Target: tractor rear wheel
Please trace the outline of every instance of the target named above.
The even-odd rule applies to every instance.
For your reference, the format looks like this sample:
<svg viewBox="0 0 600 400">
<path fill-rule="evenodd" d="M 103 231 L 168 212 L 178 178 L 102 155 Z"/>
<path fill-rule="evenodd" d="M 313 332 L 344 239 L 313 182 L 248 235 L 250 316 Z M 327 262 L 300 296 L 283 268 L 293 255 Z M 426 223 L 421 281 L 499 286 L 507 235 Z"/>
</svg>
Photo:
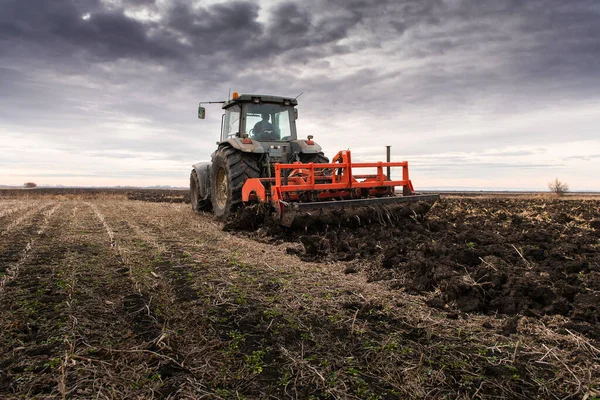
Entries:
<svg viewBox="0 0 600 400">
<path fill-rule="evenodd" d="M 305 163 L 329 163 L 329 159 L 325 156 L 323 152 L 318 152 L 320 153 L 313 153 L 309 154 L 303 153 L 299 154 L 300 162 Z"/>
<path fill-rule="evenodd" d="M 211 197 L 213 212 L 218 219 L 224 220 L 234 211 L 242 205 L 242 188 L 247 179 L 260 177 L 260 168 L 257 154 L 249 153 L 245 153 L 230 147 L 225 147 L 220 149 L 213 155 L 212 164 Z"/>
<path fill-rule="evenodd" d="M 303 153 L 299 155 L 300 162 L 305 163 L 312 163 L 316 164 L 325 163 L 329 163 L 329 159 L 325 156 L 323 152 L 317 153 L 311 153 L 307 154 Z M 323 170 L 323 174 L 327 176 L 332 175 L 332 170 L 328 168 Z"/>
<path fill-rule="evenodd" d="M 191 205 L 194 212 L 198 212 L 210 210 L 211 206 L 211 202 L 210 199 L 200 199 L 200 184 L 198 176 L 195 170 L 190 173 L 190 193 Z"/>
</svg>

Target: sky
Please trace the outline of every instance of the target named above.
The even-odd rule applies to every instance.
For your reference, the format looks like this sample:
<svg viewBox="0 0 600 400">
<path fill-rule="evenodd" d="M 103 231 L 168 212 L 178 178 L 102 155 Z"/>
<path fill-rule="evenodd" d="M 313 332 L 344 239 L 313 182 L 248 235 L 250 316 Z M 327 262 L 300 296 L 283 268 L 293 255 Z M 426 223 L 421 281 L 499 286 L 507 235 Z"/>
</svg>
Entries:
<svg viewBox="0 0 600 400">
<path fill-rule="evenodd" d="M 455 188 L 544 190 L 555 176 L 575 190 L 600 190 L 600 2 L 596 0 L 374 0 L 228 1 L 156 0 L 0 0 L 0 185 L 20 185 L 31 180 L 39 185 L 111 186 L 116 185 L 150 186 L 155 185 L 187 186 L 192 163 L 209 159 L 219 137 L 221 110 L 218 105 L 207 106 L 207 119 L 197 120 L 197 102 L 226 100 L 230 91 L 299 97 L 298 136 L 313 135 L 330 158 L 339 150 L 351 148 L 354 162 L 385 160 L 385 145 L 391 145 L 393 160 L 408 161 L 415 189 Z"/>
</svg>

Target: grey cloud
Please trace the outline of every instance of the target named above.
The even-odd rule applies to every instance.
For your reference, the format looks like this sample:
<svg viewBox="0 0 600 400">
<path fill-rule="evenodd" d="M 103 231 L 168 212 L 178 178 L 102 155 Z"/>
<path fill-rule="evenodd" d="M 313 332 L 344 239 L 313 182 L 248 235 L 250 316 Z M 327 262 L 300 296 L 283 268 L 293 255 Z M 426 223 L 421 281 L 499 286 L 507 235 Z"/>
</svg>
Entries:
<svg viewBox="0 0 600 400">
<path fill-rule="evenodd" d="M 115 171 L 108 173 L 104 170 L 78 172 L 60 173 L 39 171 L 35 175 L 36 178 L 70 178 L 74 177 L 107 178 L 129 178 L 133 176 L 137 178 L 149 177 L 164 178 L 169 178 L 176 177 L 179 175 L 186 175 L 187 178 L 188 171 L 182 172 L 178 171 L 168 172 L 152 170 L 151 171 L 139 169 L 141 170 Z M 14 173 L 13 176 L 27 178 L 33 175 L 30 173 Z"/>
<path fill-rule="evenodd" d="M 216 4 L 178 0 L 163 2 L 140 0 L 105 1 L 97 0 L 1 0 L 0 5 L 0 129 L 54 140 L 57 147 L 80 151 L 94 145 L 100 154 L 119 156 L 118 150 L 135 151 L 142 160 L 146 151 L 173 161 L 207 157 L 218 134 L 220 109 L 209 109 L 209 120 L 200 123 L 193 117 L 197 100 L 221 100 L 229 89 L 290 95 L 307 92 L 300 100 L 301 118 L 328 127 L 318 134 L 339 138 L 348 133 L 357 136 L 368 133 L 382 144 L 398 144 L 402 135 L 422 134 L 423 141 L 403 151 L 416 155 L 456 152 L 475 152 L 479 149 L 597 139 L 597 131 L 579 126 L 568 136 L 549 127 L 529 130 L 528 125 L 497 130 L 487 128 L 517 116 L 564 106 L 572 109 L 599 101 L 600 83 L 600 5 L 594 0 L 469 1 L 417 0 L 332 0 L 280 1 L 265 9 L 265 3 L 246 1 L 226 1 Z M 127 138 L 111 127 L 127 124 L 130 119 L 139 119 L 136 138 Z M 449 133 L 431 138 L 420 122 L 436 121 L 434 127 Z M 161 18 L 147 20 L 131 16 L 147 9 Z M 526 158 L 525 152 L 513 151 L 489 155 Z M 482 133 L 475 135 L 468 115 L 482 118 L 475 124 Z M 362 116 L 357 126 L 349 126 L 348 117 Z M 403 128 L 403 121 L 412 122 L 414 133 Z"/>
<path fill-rule="evenodd" d="M 500 156 L 507 157 L 524 156 L 535 155 L 536 153 L 537 152 L 529 151 L 500 151 L 502 152 L 485 153 L 478 155 L 481 157 L 495 157 Z"/>
<path fill-rule="evenodd" d="M 18 0 L 10 0 L 0 4 L 0 32 L 5 39 L 4 46 L 13 46 L 17 42 L 22 42 L 39 51 L 59 55 L 83 54 L 95 60 L 113 60 L 124 58 L 189 64 L 198 59 L 204 60 L 218 53 L 227 54 L 228 63 L 235 65 L 236 60 L 263 60 L 295 49 L 335 42 L 348 34 L 348 29 L 359 21 L 357 16 L 345 14 L 329 16 L 316 21 L 315 16 L 291 2 L 275 6 L 266 25 L 258 21 L 259 6 L 253 2 L 239 1 L 230 1 L 203 7 L 195 7 L 193 3 L 185 1 L 177 1 L 166 8 L 160 21 L 140 21 L 124 14 L 127 8 L 154 5 L 149 1 L 126 1 L 121 3 L 121 7 L 108 8 L 97 0 L 58 0 L 51 2 L 40 0 L 26 3 Z"/>
<path fill-rule="evenodd" d="M 596 159 L 600 159 L 600 154 L 593 154 L 595 155 L 581 156 L 570 156 L 565 158 L 565 160 L 579 160 L 588 161 Z"/>
<path fill-rule="evenodd" d="M 58 0 L 51 1 L 38 0 L 29 2 L 17 1 L 8 1 L 0 4 L 0 32 L 4 38 L 4 46 L 14 47 L 15 43 L 23 42 L 21 47 L 29 47 L 37 53 L 46 54 L 52 57 L 73 55 L 79 53 L 84 53 L 98 60 L 107 60 L 128 57 L 144 59 L 163 59 L 175 55 L 168 37 L 164 37 L 151 35 L 150 30 L 153 26 L 126 16 L 122 9 L 108 10 L 95 0 L 80 1 Z M 88 20 L 82 17 L 89 13 Z"/>
<path fill-rule="evenodd" d="M 128 6 L 138 7 L 143 6 L 147 7 L 148 6 L 153 6 L 156 4 L 156 0 L 122 0 L 123 5 L 127 7 Z"/>
<path fill-rule="evenodd" d="M 83 153 L 87 156 L 97 158 L 122 159 L 134 159 L 146 161 L 179 161 L 189 159 L 194 159 L 195 155 L 200 154 L 200 149 L 196 149 L 185 153 L 181 152 L 181 145 L 172 151 L 148 153 L 149 149 L 141 149 L 127 153 L 115 151 L 101 151 L 89 152 Z"/>
<path fill-rule="evenodd" d="M 262 33 L 263 28 L 257 20 L 259 7 L 251 2 L 233 1 L 214 5 L 206 8 L 194 9 L 189 2 L 178 2 L 168 10 L 165 20 L 164 30 L 172 32 L 178 37 L 191 41 L 191 47 L 183 47 L 181 51 L 196 51 L 200 57 L 218 52 L 224 52 L 235 56 L 246 42 Z"/>
<path fill-rule="evenodd" d="M 420 164 L 417 162 L 412 162 L 413 166 L 418 166 L 418 169 L 424 171 L 439 171 L 441 167 L 445 169 L 468 170 L 475 167 L 485 169 L 492 169 L 496 170 L 501 169 L 558 169 L 564 166 L 563 164 L 553 164 L 539 163 L 535 164 L 523 163 L 480 163 L 476 162 L 462 163 L 434 163 Z"/>
<path fill-rule="evenodd" d="M 556 88 L 552 83 L 546 88 L 532 86 L 538 82 L 569 73 L 571 86 L 560 91 L 585 90 L 591 76 L 596 77 L 600 58 L 600 19 L 596 3 L 585 1 L 565 4 L 557 0 L 528 2 L 512 1 L 485 2 L 463 1 L 448 3 L 436 0 L 395 2 L 385 1 L 283 2 L 273 7 L 266 23 L 258 21 L 259 5 L 250 2 L 231 1 L 198 8 L 190 2 L 178 1 L 162 10 L 162 20 L 141 22 L 123 14 L 128 7 L 154 7 L 152 1 L 135 0 L 122 2 L 120 7 L 110 9 L 95 0 L 80 1 L 58 0 L 51 3 L 38 0 L 34 6 L 13 0 L 0 5 L 0 32 L 12 43 L 25 40 L 31 47 L 39 47 L 36 43 L 43 43 L 48 54 L 86 54 L 96 60 L 111 60 L 125 58 L 172 64 L 175 70 L 184 71 L 192 66 L 226 77 L 229 71 L 244 69 L 278 65 L 272 57 L 279 57 L 282 65 L 300 65 L 336 54 L 346 54 L 361 48 L 378 48 L 382 43 L 397 41 L 403 35 L 412 32 L 399 50 L 409 57 L 426 58 L 445 54 L 457 48 L 472 52 L 498 41 L 506 63 L 505 70 L 488 71 L 480 67 L 474 58 L 471 69 L 448 69 L 443 61 L 429 62 L 411 82 L 414 87 L 448 96 L 469 98 L 467 93 L 485 88 L 499 92 L 532 90 L 552 95 Z M 362 31 L 374 34 L 359 43 L 339 45 L 338 40 L 355 37 Z M 332 66 L 322 63 L 323 71 L 330 75 Z M 88 21 L 80 18 L 87 12 L 91 13 Z M 371 77 L 383 78 L 375 70 Z M 418 95 L 413 101 L 423 101 Z"/>
<path fill-rule="evenodd" d="M 111 158 L 122 159 L 141 158 L 139 153 L 134 153 L 112 152 L 102 152 L 95 151 L 91 152 L 86 152 L 85 155 L 91 157 L 107 157 Z"/>
<path fill-rule="evenodd" d="M 324 53 L 317 48 L 324 46 L 342 53 L 355 50 L 347 46 L 329 46 L 349 36 L 353 28 L 376 33 L 375 39 L 362 45 L 374 47 L 383 42 L 394 40 L 414 27 L 419 27 L 404 50 L 420 56 L 438 55 L 457 47 L 482 47 L 497 39 L 508 44 L 509 57 L 514 57 L 513 75 L 531 75 L 534 71 L 543 76 L 576 71 L 591 73 L 598 63 L 600 51 L 600 20 L 597 3 L 593 1 L 564 2 L 558 1 L 501 1 L 493 2 L 461 1 L 448 3 L 437 0 L 396 2 L 392 1 L 340 1 L 284 2 L 273 7 L 267 23 L 258 22 L 259 7 L 255 2 L 231 1 L 198 8 L 190 2 L 178 1 L 163 10 L 163 18 L 157 22 L 141 22 L 124 14 L 124 10 L 133 7 L 155 7 L 153 1 L 131 0 L 121 2 L 121 7 L 108 9 L 104 4 L 94 0 L 17 1 L 9 0 L 0 5 L 0 30 L 5 40 L 37 42 L 62 54 L 79 51 L 104 60 L 125 58 L 188 62 L 221 53 L 227 54 L 229 64 L 239 60 L 262 60 L 291 51 L 316 47 L 302 59 L 323 57 Z M 526 36 L 533 38 L 520 53 L 521 38 Z M 426 26 L 442 28 L 437 33 L 422 31 Z M 502 31 L 502 24 L 511 23 L 510 30 Z M 81 19 L 85 13 L 91 14 L 88 20 Z"/>
</svg>

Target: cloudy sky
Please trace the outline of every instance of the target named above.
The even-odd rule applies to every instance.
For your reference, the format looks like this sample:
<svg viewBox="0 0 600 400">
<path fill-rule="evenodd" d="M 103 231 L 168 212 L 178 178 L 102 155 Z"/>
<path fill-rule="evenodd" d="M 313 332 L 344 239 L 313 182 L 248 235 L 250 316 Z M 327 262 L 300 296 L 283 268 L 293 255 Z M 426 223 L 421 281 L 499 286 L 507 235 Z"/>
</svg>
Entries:
<svg viewBox="0 0 600 400">
<path fill-rule="evenodd" d="M 547 182 L 556 177 L 570 184 L 572 189 L 600 190 L 600 1 L 575 0 L 403 0 L 204 1 L 181 0 L 0 0 L 0 184 L 19 184 L 28 181 L 50 185 L 164 185 L 187 186 L 191 163 L 209 158 L 219 134 L 221 110 L 217 104 L 207 109 L 207 120 L 196 119 L 198 101 L 225 99 L 230 89 L 243 93 L 265 93 L 300 97 L 298 128 L 301 136 L 312 134 L 330 157 L 339 149 L 352 148 L 354 161 L 384 159 L 386 145 L 391 145 L 394 159 L 409 161 L 415 188 L 501 188 L 545 190 Z"/>
</svg>

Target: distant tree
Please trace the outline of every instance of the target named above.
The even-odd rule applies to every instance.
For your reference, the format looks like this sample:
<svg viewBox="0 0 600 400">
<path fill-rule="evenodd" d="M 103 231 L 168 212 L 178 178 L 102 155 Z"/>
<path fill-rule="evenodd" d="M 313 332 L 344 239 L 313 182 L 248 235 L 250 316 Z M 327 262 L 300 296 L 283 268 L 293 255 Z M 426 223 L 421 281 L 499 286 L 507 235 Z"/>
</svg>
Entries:
<svg viewBox="0 0 600 400">
<path fill-rule="evenodd" d="M 28 182 L 24 184 L 24 187 L 27 188 L 33 188 L 37 187 L 37 184 L 33 182 Z"/>
<path fill-rule="evenodd" d="M 558 178 L 555 178 L 555 180 L 549 183 L 547 187 L 551 190 L 550 191 L 560 196 L 564 195 L 565 194 L 569 191 L 569 187 L 567 183 L 565 183 L 561 182 Z"/>
</svg>

